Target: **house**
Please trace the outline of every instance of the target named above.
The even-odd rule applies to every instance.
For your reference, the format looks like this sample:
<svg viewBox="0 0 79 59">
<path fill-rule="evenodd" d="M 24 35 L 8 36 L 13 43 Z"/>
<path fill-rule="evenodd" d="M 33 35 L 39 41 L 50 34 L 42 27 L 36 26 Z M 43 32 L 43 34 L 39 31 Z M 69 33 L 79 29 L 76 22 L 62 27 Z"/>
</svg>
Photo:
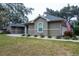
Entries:
<svg viewBox="0 0 79 59">
<path fill-rule="evenodd" d="M 50 36 L 60 36 L 64 34 L 64 31 L 66 31 L 66 27 L 64 25 L 63 27 L 64 21 L 65 19 L 58 17 L 49 15 L 45 16 L 43 16 L 39 15 L 38 17 L 31 21 L 29 21 L 28 26 L 28 34 L 34 36 L 34 35 L 38 35 L 41 36 L 39 35 Z"/>
<path fill-rule="evenodd" d="M 25 25 L 23 24 L 17 24 L 19 23 L 15 24 L 12 23 L 7 26 L 7 31 L 8 31 L 12 34 L 24 34 L 25 29 Z"/>
<path fill-rule="evenodd" d="M 9 31 L 11 34 L 24 34 L 25 33 L 25 34 L 28 34 L 31 35 L 31 36 L 38 35 L 39 37 L 40 35 L 44 35 L 44 36 L 62 36 L 67 29 L 66 29 L 66 26 L 64 26 L 64 21 L 66 20 L 62 18 L 59 17 L 56 17 L 56 16 L 51 16 L 51 15 L 41 16 L 40 14 L 37 18 L 35 18 L 34 20 L 28 22 L 28 30 L 27 30 L 27 27 L 24 24 L 19 24 L 19 23 L 15 24 L 12 23 L 8 25 L 8 27 L 7 27 L 7 31 Z M 27 31 L 28 31 L 28 32 Z"/>
</svg>

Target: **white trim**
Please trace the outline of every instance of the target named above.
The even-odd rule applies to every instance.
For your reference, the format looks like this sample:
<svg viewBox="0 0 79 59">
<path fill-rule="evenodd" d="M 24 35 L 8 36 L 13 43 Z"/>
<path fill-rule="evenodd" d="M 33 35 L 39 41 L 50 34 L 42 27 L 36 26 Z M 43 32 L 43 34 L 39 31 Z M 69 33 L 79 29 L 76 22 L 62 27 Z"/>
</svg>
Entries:
<svg viewBox="0 0 79 59">
<path fill-rule="evenodd" d="M 36 27 L 36 31 L 39 33 L 43 33 L 43 32 L 44 28 L 43 23 L 44 22 L 38 22 L 40 23 L 37 23 Z M 37 26 L 41 23 L 42 25 L 42 29 L 43 29 L 42 31 L 39 31 L 38 29 L 39 27 Z"/>
</svg>

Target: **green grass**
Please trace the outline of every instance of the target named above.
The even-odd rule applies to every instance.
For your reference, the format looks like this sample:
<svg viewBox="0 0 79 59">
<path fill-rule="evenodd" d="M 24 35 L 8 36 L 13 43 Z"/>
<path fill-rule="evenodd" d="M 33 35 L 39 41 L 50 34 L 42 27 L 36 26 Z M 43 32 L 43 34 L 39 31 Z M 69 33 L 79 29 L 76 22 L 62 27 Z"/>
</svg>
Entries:
<svg viewBox="0 0 79 59">
<path fill-rule="evenodd" d="M 41 55 L 39 56 L 51 56 L 56 55 L 57 56 L 62 55 L 66 56 L 67 55 L 71 56 L 69 55 L 79 55 L 79 43 L 73 42 L 66 42 L 62 41 L 48 40 L 44 40 L 31 38 L 17 37 L 9 37 L 5 35 L 0 35 L 0 55 L 4 55 L 11 56 L 9 55 L 16 56 L 24 56 L 22 55 L 31 56 L 35 56 L 33 55 L 37 56 Z"/>
</svg>

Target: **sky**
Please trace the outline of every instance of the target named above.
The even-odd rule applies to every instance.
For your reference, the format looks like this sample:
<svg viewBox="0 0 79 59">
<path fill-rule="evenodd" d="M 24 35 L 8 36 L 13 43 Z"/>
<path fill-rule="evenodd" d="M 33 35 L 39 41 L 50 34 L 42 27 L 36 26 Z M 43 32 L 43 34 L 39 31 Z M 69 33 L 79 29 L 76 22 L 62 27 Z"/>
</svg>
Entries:
<svg viewBox="0 0 79 59">
<path fill-rule="evenodd" d="M 30 7 L 34 8 L 34 10 L 32 14 L 32 15 L 27 16 L 29 17 L 29 20 L 34 20 L 32 19 L 36 18 L 39 14 L 42 15 L 44 14 L 42 13 L 46 11 L 46 8 L 50 8 L 54 10 L 59 10 L 65 6 L 67 6 L 67 4 L 74 5 L 78 5 L 79 7 L 79 0 L 22 0 L 25 2 L 23 2 L 26 7 Z"/>
<path fill-rule="evenodd" d="M 42 13 L 46 11 L 46 8 L 50 8 L 54 10 L 59 10 L 65 6 L 67 6 L 67 4 L 74 5 L 78 5 L 79 7 L 79 0 L 0 0 L 0 3 L 6 3 L 4 2 L 9 3 L 24 3 L 25 7 L 31 8 L 29 7 L 34 8 L 34 10 L 31 16 L 31 13 L 29 16 L 28 14 L 29 20 L 34 20 L 32 19 L 36 18 L 39 14 L 42 15 L 44 14 Z"/>
</svg>

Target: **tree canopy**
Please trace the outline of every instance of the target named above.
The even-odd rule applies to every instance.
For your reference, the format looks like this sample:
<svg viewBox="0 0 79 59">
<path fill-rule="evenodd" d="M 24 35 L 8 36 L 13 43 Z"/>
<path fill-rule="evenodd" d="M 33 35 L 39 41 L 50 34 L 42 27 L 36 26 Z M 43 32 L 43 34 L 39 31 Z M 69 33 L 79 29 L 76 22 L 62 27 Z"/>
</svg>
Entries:
<svg viewBox="0 0 79 59">
<path fill-rule="evenodd" d="M 79 8 L 76 4 L 76 6 L 72 5 L 71 7 L 69 4 L 67 6 L 62 8 L 62 9 L 59 10 L 61 11 L 55 10 L 57 11 L 51 10 L 53 9 L 46 8 L 46 11 L 43 13 L 46 14 L 57 16 L 64 18 L 68 19 L 66 18 L 70 17 L 74 17 L 72 16 L 77 15 L 79 16 Z"/>
<path fill-rule="evenodd" d="M 28 19 L 27 15 L 31 14 L 33 12 L 31 11 L 35 9 L 31 8 L 26 8 L 23 3 L 0 3 L 0 24 L 4 23 L 4 24 L 8 23 L 7 24 L 11 22 L 14 23 L 23 23 L 28 21 Z"/>
</svg>

